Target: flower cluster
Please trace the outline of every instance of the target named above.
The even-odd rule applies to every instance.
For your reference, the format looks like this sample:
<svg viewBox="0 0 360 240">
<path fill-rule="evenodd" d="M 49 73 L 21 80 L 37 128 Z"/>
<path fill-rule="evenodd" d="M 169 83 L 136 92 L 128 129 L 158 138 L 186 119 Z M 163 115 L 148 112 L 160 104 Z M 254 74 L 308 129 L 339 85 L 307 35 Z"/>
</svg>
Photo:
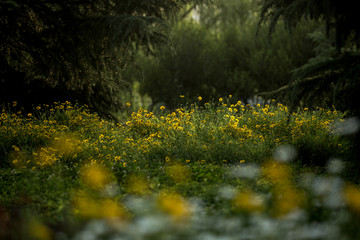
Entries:
<svg viewBox="0 0 360 240">
<path fill-rule="evenodd" d="M 171 111 L 163 107 L 158 115 L 142 108 L 134 112 L 122 123 L 116 124 L 103 120 L 85 108 L 66 103 L 56 103 L 52 106 L 43 105 L 35 107 L 33 113 L 23 113 L 16 109 L 16 104 L 12 104 L 12 111 L 3 109 L 0 116 L 0 171 L 2 179 L 0 205 L 9 206 L 23 201 L 14 196 L 31 196 L 30 204 L 41 205 L 40 209 L 52 210 L 57 215 L 66 213 L 85 222 L 84 229 L 73 235 L 74 239 L 99 238 L 107 236 L 111 239 L 235 239 L 239 236 L 249 239 L 297 239 L 327 239 L 330 235 L 339 240 L 345 230 L 341 226 L 352 226 L 350 221 L 359 220 L 360 208 L 360 191 L 357 185 L 347 183 L 338 176 L 345 165 L 338 158 L 349 156 L 350 141 L 339 136 L 339 125 L 345 133 L 343 114 L 333 110 L 318 109 L 311 111 L 307 109 L 292 113 L 282 104 L 246 106 L 240 100 L 231 104 L 232 97 L 214 103 L 194 104 Z M 295 166 L 303 166 L 301 160 L 314 156 L 314 160 L 333 158 L 326 167 L 326 175 L 319 176 Z M 49 239 L 53 231 L 39 220 L 32 220 L 31 230 L 28 234 L 34 238 Z M 24 188 L 22 175 L 36 180 Z M 61 184 L 66 185 L 66 191 L 62 191 Z M 27 187 L 25 194 L 19 190 Z M 36 198 L 33 192 L 42 196 Z M 352 230 L 356 240 L 356 231 Z M 35 192 L 44 189 L 40 194 Z"/>
</svg>

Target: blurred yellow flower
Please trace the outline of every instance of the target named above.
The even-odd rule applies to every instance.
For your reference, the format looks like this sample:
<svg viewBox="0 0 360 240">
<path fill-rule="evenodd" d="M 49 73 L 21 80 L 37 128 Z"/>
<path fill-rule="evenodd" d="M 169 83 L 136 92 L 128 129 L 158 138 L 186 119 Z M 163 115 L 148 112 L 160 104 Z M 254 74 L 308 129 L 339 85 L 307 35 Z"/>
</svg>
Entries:
<svg viewBox="0 0 360 240">
<path fill-rule="evenodd" d="M 78 153 L 81 148 L 80 143 L 81 143 L 74 134 L 60 134 L 55 136 L 53 141 L 51 142 L 50 146 L 58 151 L 59 154 L 62 155 L 68 156 Z"/>
<path fill-rule="evenodd" d="M 37 151 L 33 153 L 36 164 L 41 167 L 48 166 L 52 165 L 52 164 L 58 160 L 58 158 L 56 152 L 57 152 L 56 149 L 54 149 L 50 147 L 44 147 L 37 150 Z"/>
<path fill-rule="evenodd" d="M 44 240 L 49 240 L 53 239 L 52 235 L 53 235 L 51 230 L 45 225 L 37 219 L 28 219 L 28 224 L 27 228 L 28 230 L 29 236 L 31 239 Z"/>
<path fill-rule="evenodd" d="M 261 196 L 250 191 L 244 191 L 237 194 L 234 199 L 233 202 L 235 208 L 241 211 L 250 212 L 260 212 L 264 210 L 264 202 L 262 197 Z"/>
<path fill-rule="evenodd" d="M 18 147 L 14 145 L 12 145 L 12 149 L 13 147 L 14 151 L 19 152 L 20 151 L 19 147 Z"/>
<path fill-rule="evenodd" d="M 165 170 L 166 170 L 167 175 L 169 175 L 174 181 L 179 182 L 185 182 L 189 180 L 190 175 L 189 171 L 187 167 L 179 164 L 174 164 L 176 165 L 167 166 Z"/>
<path fill-rule="evenodd" d="M 198 100 L 201 101 L 202 99 L 201 95 L 200 97 L 199 95 Z"/>
<path fill-rule="evenodd" d="M 95 199 L 85 193 L 79 192 L 73 197 L 73 205 L 74 203 L 73 209 L 75 213 L 81 217 L 90 219 L 99 218 L 111 219 L 118 218 L 125 218 L 127 214 L 124 207 L 119 203 L 114 200 L 110 199 Z"/>
<path fill-rule="evenodd" d="M 347 184 L 345 188 L 344 189 L 344 195 L 346 202 L 350 209 L 351 209 L 359 213 L 360 213 L 360 188 L 352 184 Z"/>
<path fill-rule="evenodd" d="M 269 180 L 273 183 L 285 183 L 289 182 L 290 178 L 290 168 L 286 164 L 280 163 L 276 161 L 270 161 L 266 163 L 265 163 L 262 168 L 262 173 L 265 178 Z"/>
<path fill-rule="evenodd" d="M 276 186 L 274 193 L 274 209 L 273 207 L 274 212 L 273 212 L 276 217 L 281 217 L 295 210 L 300 208 L 304 203 L 305 197 L 304 193 L 297 189 L 294 185 L 288 184 L 285 184 Z"/>
<path fill-rule="evenodd" d="M 84 183 L 88 186 L 96 190 L 100 190 L 104 188 L 110 181 L 110 172 L 102 166 L 98 164 L 93 164 L 89 166 L 84 166 L 81 170 L 81 176 Z"/>
<path fill-rule="evenodd" d="M 165 106 L 161 106 L 160 109 L 163 110 L 165 109 Z"/>
<path fill-rule="evenodd" d="M 145 195 L 150 193 L 150 190 L 148 182 L 144 177 L 136 175 L 131 175 L 127 180 L 127 190 L 131 193 L 138 195 Z"/>
<path fill-rule="evenodd" d="M 160 193 L 160 194 L 157 200 L 159 208 L 164 212 L 168 214 L 175 220 L 184 220 L 188 218 L 191 214 L 191 205 L 183 198 L 178 194 L 176 193 L 172 193 L 167 192 L 163 193 Z"/>
</svg>

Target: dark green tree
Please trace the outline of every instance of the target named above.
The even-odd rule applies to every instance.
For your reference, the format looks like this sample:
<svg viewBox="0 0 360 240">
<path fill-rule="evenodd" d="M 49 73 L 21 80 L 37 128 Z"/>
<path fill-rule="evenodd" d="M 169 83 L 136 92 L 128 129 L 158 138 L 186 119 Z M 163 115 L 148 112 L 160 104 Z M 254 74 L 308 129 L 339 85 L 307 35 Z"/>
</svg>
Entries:
<svg viewBox="0 0 360 240">
<path fill-rule="evenodd" d="M 151 52 L 152 47 L 156 45 L 163 45 L 168 42 L 169 29 L 164 20 L 174 17 L 187 3 L 199 4 L 203 0 L 164 0 L 160 1 L 144 0 L 13 0 L 5 1 L 0 0 L 0 103 L 16 100 L 25 105 L 41 103 L 57 100 L 77 100 L 88 105 L 100 113 L 107 116 L 112 115 L 122 107 L 124 95 L 128 86 L 121 80 L 120 71 L 128 65 L 133 63 L 135 53 L 140 47 L 147 53 Z"/>
<path fill-rule="evenodd" d="M 358 14 L 356 1 L 346 0 L 341 1 L 339 0 L 262 0 L 262 8 L 260 18 L 259 25 L 268 20 L 270 21 L 270 25 L 269 30 L 271 34 L 274 31 L 279 19 L 283 18 L 287 28 L 290 30 L 294 28 L 303 18 L 315 20 L 320 20 L 324 22 L 328 36 L 332 35 L 335 36 L 336 47 L 339 50 L 348 43 L 359 46 L 360 42 L 360 15 Z"/>
<path fill-rule="evenodd" d="M 360 57 L 358 48 L 360 45 L 360 18 L 356 6 L 356 2 L 348 0 L 343 1 L 333 0 L 264 0 L 262 3 L 262 10 L 258 27 L 260 28 L 263 23 L 269 21 L 269 31 L 270 35 L 275 31 L 275 27 L 281 18 L 284 22 L 286 27 L 290 32 L 297 26 L 303 23 L 303 19 L 310 20 L 315 20 L 321 22 L 324 27 L 323 35 L 319 32 L 314 32 L 311 37 L 319 43 L 315 49 L 316 57 L 312 58 L 304 65 L 293 71 L 293 75 L 290 83 L 286 86 L 273 92 L 269 92 L 261 95 L 267 97 L 275 97 L 284 96 L 283 99 L 287 99 L 292 106 L 297 106 L 302 104 L 310 107 L 319 106 L 328 107 L 333 105 L 340 110 L 349 110 L 354 114 L 360 113 L 360 106 L 358 97 L 360 93 Z"/>
</svg>

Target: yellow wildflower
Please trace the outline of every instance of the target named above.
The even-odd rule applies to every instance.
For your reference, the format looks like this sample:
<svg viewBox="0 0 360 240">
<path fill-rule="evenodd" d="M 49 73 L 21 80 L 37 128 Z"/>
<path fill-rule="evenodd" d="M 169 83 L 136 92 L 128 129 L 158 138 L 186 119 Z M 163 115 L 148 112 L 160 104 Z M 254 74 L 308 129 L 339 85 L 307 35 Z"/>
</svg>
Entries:
<svg viewBox="0 0 360 240">
<path fill-rule="evenodd" d="M 188 168 L 184 166 L 179 164 L 174 164 L 176 165 L 167 166 L 166 168 L 166 172 L 174 181 L 179 182 L 185 182 L 188 180 L 189 174 Z"/>
<path fill-rule="evenodd" d="M 263 211 L 264 207 L 264 202 L 262 198 L 258 195 L 250 191 L 245 191 L 236 195 L 233 201 L 233 203 L 236 209 L 247 212 L 259 212 Z"/>
<path fill-rule="evenodd" d="M 97 164 L 92 165 L 87 167 L 84 167 L 81 171 L 83 181 L 90 187 L 94 189 L 99 190 L 105 187 L 110 181 L 110 174 L 108 170 L 101 166 Z"/>
<path fill-rule="evenodd" d="M 173 219 L 174 220 L 178 221 L 179 220 L 184 220 L 186 219 L 190 216 L 191 212 L 191 207 L 189 203 L 183 198 L 179 195 L 175 193 L 161 193 L 159 196 L 158 200 L 157 200 L 159 208 L 164 212 L 170 215 Z"/>
<path fill-rule="evenodd" d="M 360 213 L 360 189 L 354 185 L 350 184 L 349 184 L 345 187 L 344 192 L 344 196 L 348 206 L 349 206 L 349 208 L 359 213 Z"/>
<path fill-rule="evenodd" d="M 29 229 L 29 235 L 31 239 L 48 240 L 52 239 L 52 234 L 53 234 L 49 228 L 37 219 L 31 219 L 31 221 L 28 221 L 29 225 L 27 228 Z"/>
<path fill-rule="evenodd" d="M 12 145 L 12 149 L 13 147 L 14 151 L 19 152 L 20 151 L 19 147 L 18 147 L 14 145 Z"/>
<path fill-rule="evenodd" d="M 143 176 L 131 175 L 127 180 L 127 187 L 128 191 L 134 194 L 139 195 L 145 195 L 150 193 L 149 185 L 146 178 L 142 177 Z"/>
</svg>

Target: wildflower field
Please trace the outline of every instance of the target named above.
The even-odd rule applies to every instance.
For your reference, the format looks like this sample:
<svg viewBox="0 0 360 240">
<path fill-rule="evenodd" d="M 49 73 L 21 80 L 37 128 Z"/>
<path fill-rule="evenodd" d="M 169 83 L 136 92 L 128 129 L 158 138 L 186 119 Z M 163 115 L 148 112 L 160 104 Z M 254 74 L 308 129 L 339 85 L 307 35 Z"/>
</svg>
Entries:
<svg viewBox="0 0 360 240">
<path fill-rule="evenodd" d="M 204 104 L 200 96 L 195 103 L 172 111 L 162 107 L 155 113 L 140 108 L 133 111 L 131 104 L 127 104 L 129 115 L 122 123 L 107 122 L 85 107 L 67 102 L 35 106 L 32 113 L 24 113 L 15 102 L 3 108 L 0 117 L 0 239 L 79 239 L 83 240 L 100 239 L 197 239 L 202 240 L 223 239 L 360 239 L 360 189 L 353 177 L 358 171 L 354 166 L 351 129 L 358 128 L 357 122 L 336 110 L 320 109 L 301 109 L 292 113 L 284 105 L 274 102 L 255 106 L 245 105 L 231 97 Z"/>
</svg>

